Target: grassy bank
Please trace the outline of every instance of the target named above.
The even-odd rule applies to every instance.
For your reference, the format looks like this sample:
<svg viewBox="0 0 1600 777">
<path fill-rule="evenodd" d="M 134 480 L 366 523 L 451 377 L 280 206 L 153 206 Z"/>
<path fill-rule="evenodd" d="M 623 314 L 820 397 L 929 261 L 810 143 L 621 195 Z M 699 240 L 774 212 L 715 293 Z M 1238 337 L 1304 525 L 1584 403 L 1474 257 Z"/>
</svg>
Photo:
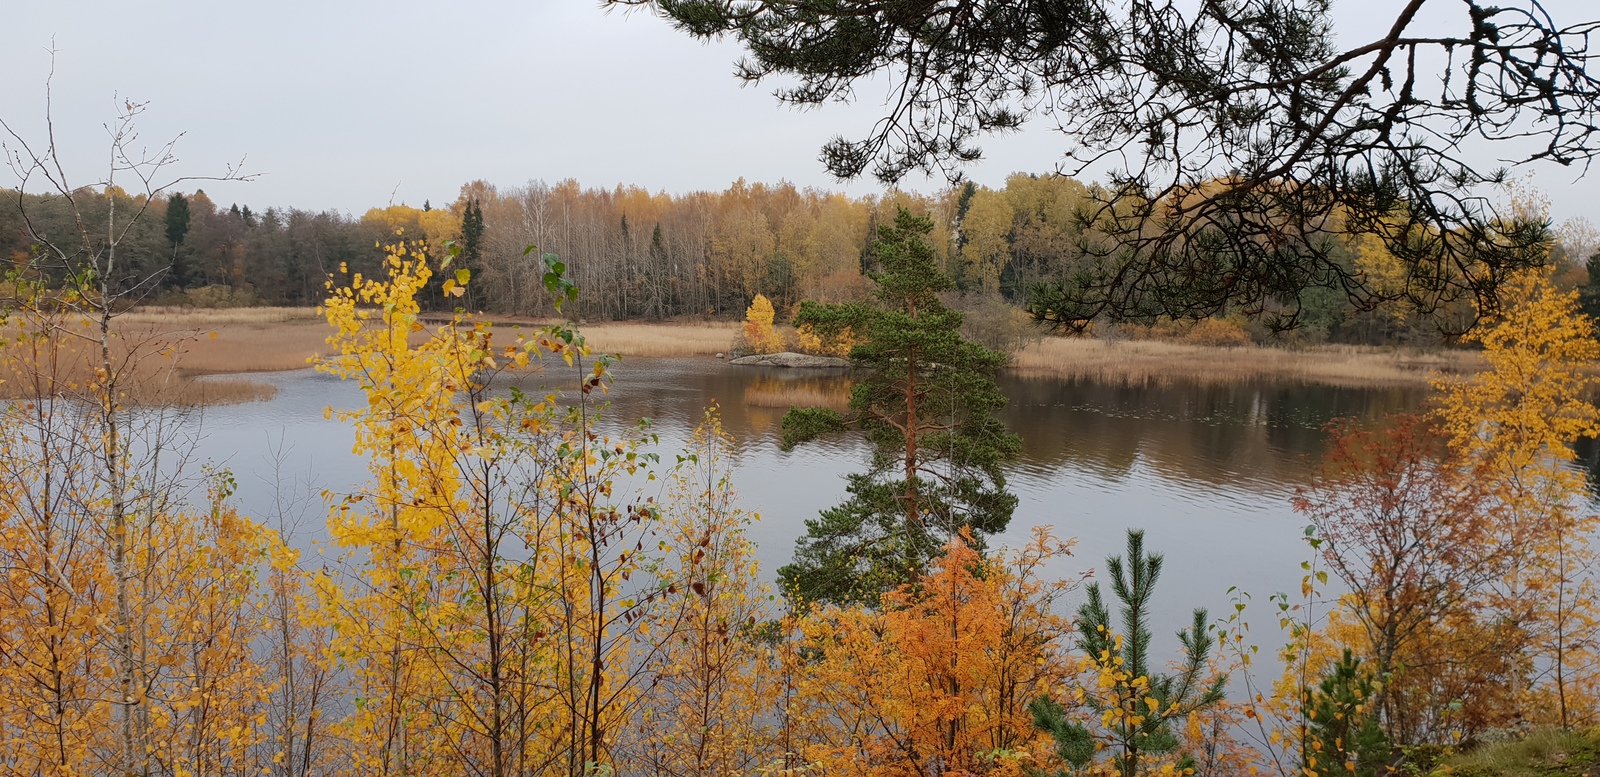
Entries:
<svg viewBox="0 0 1600 777">
<path fill-rule="evenodd" d="M 1468 777 L 1595 777 L 1600 774 L 1600 727 L 1582 731 L 1564 731 L 1556 729 L 1541 729 L 1532 731 L 1522 740 L 1482 745 L 1465 753 L 1445 757 L 1442 769 L 1435 769 L 1434 774 Z"/>
</svg>

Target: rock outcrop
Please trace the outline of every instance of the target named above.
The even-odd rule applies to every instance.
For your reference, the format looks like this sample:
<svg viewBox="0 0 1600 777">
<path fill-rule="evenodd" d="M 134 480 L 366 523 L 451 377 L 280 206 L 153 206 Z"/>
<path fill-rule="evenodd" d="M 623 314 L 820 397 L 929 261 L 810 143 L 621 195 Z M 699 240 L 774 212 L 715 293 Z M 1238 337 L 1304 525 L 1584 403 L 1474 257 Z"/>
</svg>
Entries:
<svg viewBox="0 0 1600 777">
<path fill-rule="evenodd" d="M 767 366 L 793 368 L 847 368 L 851 366 L 849 360 L 837 357 L 810 355 L 792 352 L 783 352 L 772 354 L 760 354 L 743 356 L 730 360 L 728 364 L 747 366 Z"/>
</svg>

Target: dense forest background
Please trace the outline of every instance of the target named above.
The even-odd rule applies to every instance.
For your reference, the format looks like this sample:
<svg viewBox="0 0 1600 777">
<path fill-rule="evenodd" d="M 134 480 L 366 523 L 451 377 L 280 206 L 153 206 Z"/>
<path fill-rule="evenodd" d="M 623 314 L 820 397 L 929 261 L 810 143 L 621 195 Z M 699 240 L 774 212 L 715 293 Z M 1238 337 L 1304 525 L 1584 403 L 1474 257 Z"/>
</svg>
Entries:
<svg viewBox="0 0 1600 777">
<path fill-rule="evenodd" d="M 474 275 L 466 305 L 491 314 L 536 317 L 557 315 L 539 282 L 544 269 L 529 245 L 560 255 L 584 293 L 567 313 L 589 320 L 655 320 L 687 317 L 737 319 L 757 293 L 772 299 L 783 323 L 801 300 L 852 301 L 867 295 L 871 236 L 900 206 L 931 215 L 936 226 L 930 240 L 945 271 L 956 281 L 963 308 L 1024 307 L 1034 284 L 1067 278 L 1085 262 L 1094 234 L 1085 210 L 1095 187 L 1064 176 L 1014 174 L 1000 190 L 966 184 L 930 195 L 898 191 L 863 197 L 738 180 L 723 192 L 652 193 L 640 187 L 588 188 L 573 180 L 501 188 L 483 181 L 467 183 L 452 203 L 376 207 L 357 217 L 347 213 L 219 203 L 203 190 L 156 199 L 120 248 L 125 283 L 139 286 L 146 304 L 197 306 L 313 306 L 323 300 L 329 275 L 344 268 L 370 276 L 379 272 L 387 247 L 399 240 L 422 244 L 436 257 L 455 244 Z M 1286 335 L 1272 333 L 1241 315 L 1223 315 L 1234 338 L 1375 344 L 1430 344 L 1474 315 L 1469 301 L 1424 315 L 1397 302 L 1361 310 L 1335 290 L 1311 289 L 1301 299 L 1301 327 Z M 1583 260 L 1600 248 L 1596 229 L 1582 220 L 1561 225 L 1551 255 L 1558 285 L 1571 289 L 1590 281 Z M 1342 262 L 1381 279 L 1398 265 L 1373 240 L 1344 239 Z M 0 210 L 0 255 L 19 268 L 29 259 L 30 244 L 17 207 Z M 75 230 L 66 202 L 27 194 L 21 203 L 49 236 Z M 77 193 L 91 230 L 114 198 L 121 208 L 145 204 L 142 198 L 116 188 Z M 434 293 L 425 305 L 445 310 L 461 303 Z M 1542 210 L 1524 189 L 1518 209 Z"/>
</svg>

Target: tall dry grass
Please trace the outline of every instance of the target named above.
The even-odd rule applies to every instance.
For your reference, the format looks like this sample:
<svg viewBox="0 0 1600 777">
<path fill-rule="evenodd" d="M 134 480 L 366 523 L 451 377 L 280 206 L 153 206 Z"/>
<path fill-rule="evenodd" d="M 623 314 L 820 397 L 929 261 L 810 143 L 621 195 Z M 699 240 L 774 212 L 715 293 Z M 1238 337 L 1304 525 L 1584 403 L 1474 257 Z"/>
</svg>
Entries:
<svg viewBox="0 0 1600 777">
<path fill-rule="evenodd" d="M 1323 346 L 1294 350 L 1258 346 L 1224 347 L 1150 340 L 1109 341 L 1084 338 L 1049 337 L 1020 349 L 1012 364 L 1017 373 L 1135 384 L 1181 381 L 1218 384 L 1265 378 L 1340 386 L 1421 385 L 1435 372 L 1462 373 L 1481 369 L 1481 360 L 1469 351 L 1420 351 L 1349 346 Z M 203 375 L 227 375 L 300 369 L 325 350 L 329 328 L 313 308 L 174 308 L 144 307 L 122 314 L 115 322 L 118 348 L 141 356 L 130 372 L 130 402 L 192 404 L 269 399 L 276 390 L 270 385 L 239 379 L 195 379 Z M 736 322 L 591 323 L 580 327 L 595 351 L 629 356 L 658 357 L 706 356 L 728 351 L 740 331 Z M 755 407 L 842 407 L 849 398 L 827 387 L 787 381 L 757 386 L 746 392 L 745 403 Z M 15 399 L 39 388 L 22 388 L 23 379 L 41 367 L 6 349 L 9 366 L 0 368 L 0 395 Z M 62 356 L 56 363 L 62 385 L 80 383 L 94 371 L 65 334 Z M 538 320 L 506 319 L 497 321 L 498 328 L 544 325 Z"/>
<path fill-rule="evenodd" d="M 136 406 L 193 406 L 270 400 L 276 393 L 275 386 L 242 379 L 197 379 L 197 373 L 185 366 L 185 350 L 207 341 L 213 351 L 221 351 L 209 337 L 177 337 L 119 320 L 114 328 L 111 352 L 112 368 L 118 378 L 119 402 Z M 30 333 L 16 324 L 6 328 L 0 352 L 0 399 L 28 399 L 47 395 L 94 396 L 91 384 L 101 379 L 101 367 L 97 331 L 86 322 L 65 322 L 46 335 Z"/>
<path fill-rule="evenodd" d="M 1445 350 L 1441 352 L 1325 344 L 1297 350 L 1253 346 L 1227 347 L 1160 341 L 1102 341 L 1080 337 L 1047 337 L 1016 352 L 1013 367 L 1019 373 L 1120 382 L 1238 382 L 1259 377 L 1333 385 L 1422 385 L 1435 373 L 1471 373 L 1483 367 L 1475 353 Z M 182 374 L 239 374 L 302 368 L 325 348 L 328 327 L 310 307 L 254 307 L 250 309 L 168 309 L 145 307 L 118 317 L 118 328 L 131 336 L 158 336 L 184 340 L 175 356 Z M 737 321 L 670 321 L 666 323 L 591 323 L 579 327 L 594 351 L 634 357 L 704 357 L 729 350 L 740 331 Z M 838 400 L 813 387 L 788 385 L 755 390 L 745 400 L 753 406 L 837 406 Z M 546 325 L 549 321 L 494 316 L 498 328 Z M 429 320 L 441 324 L 445 317 L 442 312 Z"/>
<path fill-rule="evenodd" d="M 1293 350 L 1261 346 L 1215 347 L 1156 341 L 1108 341 L 1085 338 L 1052 337 L 1026 347 L 1014 356 L 1013 369 L 1021 373 L 1134 384 L 1174 382 L 1233 383 L 1259 377 L 1336 386 L 1423 385 L 1436 373 L 1470 373 L 1484 368 L 1481 359 L 1471 351 L 1421 351 L 1355 346 L 1319 346 Z"/>
<path fill-rule="evenodd" d="M 222 326 L 215 329 L 215 339 L 207 332 L 199 333 L 197 338 L 188 340 L 181 346 L 178 356 L 181 369 L 191 374 L 234 374 L 302 369 L 308 367 L 312 359 L 326 350 L 326 338 L 331 331 L 326 323 L 286 323 L 266 326 Z"/>
<path fill-rule="evenodd" d="M 135 308 L 118 316 L 118 320 L 128 324 L 152 324 L 179 328 L 206 329 L 233 324 L 272 324 L 288 322 L 302 322 L 321 323 L 325 320 L 313 307 L 268 307 L 204 308 L 145 306 Z"/>
<path fill-rule="evenodd" d="M 136 309 L 119 318 L 119 327 L 189 339 L 181 353 L 182 370 L 193 373 L 239 373 L 289 370 L 305 367 L 312 358 L 324 351 L 329 328 L 314 308 L 248 308 L 214 309 L 145 307 Z M 697 322 L 625 323 L 592 323 L 579 327 L 595 352 L 648 357 L 706 356 L 728 351 L 738 331 L 737 323 Z M 490 317 L 498 328 L 545 326 L 548 321 L 509 317 Z M 449 321 L 448 314 L 428 314 L 424 319 L 435 325 Z"/>
<path fill-rule="evenodd" d="M 606 322 L 581 324 L 577 326 L 594 352 L 625 356 L 661 357 L 708 356 L 729 351 L 740 333 L 740 324 L 733 322 L 664 321 L 660 322 Z M 561 322 L 553 319 L 506 316 L 483 316 L 499 329 L 542 327 Z M 442 313 L 424 313 L 423 319 L 435 324 L 448 322 L 450 315 Z"/>
<path fill-rule="evenodd" d="M 581 327 L 589 345 L 596 351 L 627 356 L 661 357 L 707 356 L 728 351 L 740 329 L 736 323 L 663 322 L 659 323 L 613 323 L 591 324 Z"/>
<path fill-rule="evenodd" d="M 175 358 L 181 371 L 187 375 L 204 374 L 233 374 L 304 369 L 310 360 L 325 349 L 329 327 L 314 308 L 241 308 L 207 309 L 146 307 L 135 309 L 118 317 L 114 323 L 120 336 L 130 339 L 159 340 L 175 343 Z"/>
</svg>

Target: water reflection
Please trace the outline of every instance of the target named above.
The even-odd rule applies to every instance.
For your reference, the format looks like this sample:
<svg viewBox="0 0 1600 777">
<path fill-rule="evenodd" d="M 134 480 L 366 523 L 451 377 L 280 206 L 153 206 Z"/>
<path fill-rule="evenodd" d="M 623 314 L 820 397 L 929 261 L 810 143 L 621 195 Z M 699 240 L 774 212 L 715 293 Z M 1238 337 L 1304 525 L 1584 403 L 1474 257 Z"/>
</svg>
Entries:
<svg viewBox="0 0 1600 777">
<path fill-rule="evenodd" d="M 1024 439 L 1019 471 L 1042 476 L 1066 467 L 1113 479 L 1126 478 L 1141 461 L 1169 478 L 1200 484 L 1278 489 L 1302 483 L 1324 444 L 1323 426 L 1337 417 L 1374 418 L 1419 407 L 1425 393 L 1419 388 L 1358 389 L 1260 382 L 1222 386 L 1170 382 L 1142 385 L 1106 385 L 1087 381 L 1007 376 L 1000 386 L 1010 401 L 1003 413 L 1006 423 Z M 615 417 L 652 417 L 668 428 L 694 423 L 709 400 L 720 402 L 726 427 L 749 446 L 770 445 L 775 438 L 785 407 L 757 406 L 742 400 L 752 396 L 779 396 L 788 393 L 844 397 L 851 381 L 846 373 L 818 374 L 777 368 L 734 367 L 710 360 L 679 359 L 626 360 L 616 369 L 617 381 L 610 397 Z"/>
<path fill-rule="evenodd" d="M 1262 600 L 1272 591 L 1296 589 L 1306 549 L 1300 535 L 1305 521 L 1291 513 L 1287 499 L 1307 478 L 1324 444 L 1323 425 L 1337 416 L 1373 417 L 1416 408 L 1424 397 L 1420 389 L 1357 389 L 1258 382 L 1233 385 L 1114 385 L 1008 376 L 1000 386 L 1011 400 L 1004 419 L 1023 439 L 1023 454 L 1010 479 L 1020 507 L 1002 542 L 1022 543 L 1035 525 L 1080 539 L 1077 558 L 1061 562 L 1060 575 L 1076 575 L 1122 549 L 1125 528 L 1149 528 L 1151 549 L 1167 552 L 1166 582 L 1158 590 L 1157 613 L 1163 623 L 1183 624 L 1191 606 L 1225 607 L 1229 585 L 1251 590 Z M 844 497 L 844 475 L 863 467 L 869 451 L 847 437 L 782 453 L 776 445 L 784 408 L 747 403 L 748 398 L 801 390 L 836 397 L 846 390 L 849 376 L 733 366 L 711 359 L 627 359 L 617 366 L 605 424 L 615 426 L 650 417 L 662 439 L 662 460 L 669 461 L 713 399 L 721 406 L 724 425 L 740 441 L 733 481 L 747 504 L 764 515 L 753 533 L 767 574 L 787 561 L 807 519 Z M 353 407 L 360 401 L 356 385 L 307 371 L 267 375 L 280 391 L 270 402 L 213 408 L 198 419 L 204 434 L 199 454 L 231 466 L 238 478 L 241 505 L 254 515 L 270 515 L 284 499 L 285 482 L 298 494 L 348 490 L 366 477 L 364 463 L 350 454 L 351 429 L 324 417 L 324 407 Z M 302 512 L 298 532 L 303 545 L 323 535 L 324 512 L 314 506 Z M 558 376 L 531 376 L 522 382 L 531 389 Z"/>
<path fill-rule="evenodd" d="M 1371 418 L 1417 408 L 1424 395 L 1420 389 L 1369 390 L 1256 382 L 1222 386 L 1168 381 L 1143 385 L 1114 385 L 1036 378 L 1006 378 L 1001 387 L 1011 401 L 1005 412 L 1006 422 L 1024 436 L 1024 470 L 1042 472 L 1069 465 L 1110 478 L 1126 477 L 1140 461 L 1173 479 L 1209 485 L 1277 489 L 1305 482 L 1310 464 L 1323 450 L 1325 424 L 1337 417 Z"/>
</svg>

